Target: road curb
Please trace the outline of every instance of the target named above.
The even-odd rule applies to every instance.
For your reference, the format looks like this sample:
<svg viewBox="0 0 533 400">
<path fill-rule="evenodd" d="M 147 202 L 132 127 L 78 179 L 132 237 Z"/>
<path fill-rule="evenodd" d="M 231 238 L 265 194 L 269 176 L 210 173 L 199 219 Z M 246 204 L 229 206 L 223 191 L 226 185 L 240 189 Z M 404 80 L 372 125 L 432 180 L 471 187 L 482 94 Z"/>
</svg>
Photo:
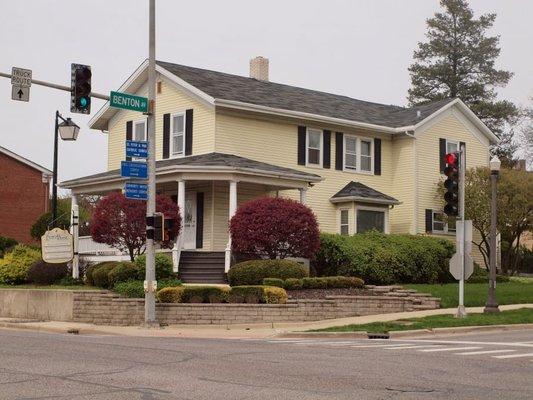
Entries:
<svg viewBox="0 0 533 400">
<path fill-rule="evenodd" d="M 108 331 L 90 328 L 80 328 L 76 326 L 68 327 L 59 327 L 41 326 L 31 325 L 26 322 L 0 322 L 0 328 L 16 330 L 24 330 L 47 333 L 80 334 L 92 334 L 113 335 L 117 335 L 113 333 Z"/>
<path fill-rule="evenodd" d="M 494 325 L 480 326 L 458 327 L 441 328 L 403 331 L 393 331 L 389 332 L 390 338 L 395 338 L 421 336 L 435 336 L 441 334 L 463 334 L 473 332 L 506 331 L 520 329 L 533 329 L 533 324 L 511 324 L 509 325 Z M 364 339 L 368 338 L 368 333 L 363 331 L 357 331 L 355 332 L 283 332 L 274 337 L 279 338 L 343 338 Z"/>
</svg>

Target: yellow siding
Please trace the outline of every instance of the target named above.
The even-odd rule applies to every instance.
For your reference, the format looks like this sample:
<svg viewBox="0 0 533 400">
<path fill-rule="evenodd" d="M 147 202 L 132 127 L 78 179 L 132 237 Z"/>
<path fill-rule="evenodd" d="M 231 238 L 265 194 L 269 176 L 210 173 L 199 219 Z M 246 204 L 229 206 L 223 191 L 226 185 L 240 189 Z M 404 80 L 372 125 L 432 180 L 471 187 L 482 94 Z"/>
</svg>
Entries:
<svg viewBox="0 0 533 400">
<path fill-rule="evenodd" d="M 216 152 L 235 154 L 252 159 L 320 175 L 326 180 L 315 184 L 308 192 L 307 197 L 308 205 L 313 209 L 317 217 L 322 231 L 335 232 L 339 231 L 337 209 L 329 200 L 332 196 L 346 185 L 350 181 L 358 181 L 384 193 L 391 194 L 391 189 L 393 173 L 391 139 L 387 136 L 379 136 L 382 140 L 382 176 L 377 176 L 366 174 L 339 171 L 335 170 L 335 131 L 334 127 L 317 124 L 301 123 L 311 128 L 332 130 L 331 151 L 331 169 L 301 166 L 297 164 L 297 123 L 269 121 L 256 119 L 246 116 L 227 115 L 219 112 L 216 119 Z M 346 134 L 353 134 L 365 137 L 377 137 L 376 133 L 347 129 L 341 129 Z M 297 190 L 279 192 L 281 194 L 298 200 L 299 194 Z"/>
<path fill-rule="evenodd" d="M 171 113 L 183 112 L 188 109 L 193 109 L 193 155 L 214 152 L 215 109 L 207 105 L 187 94 L 162 77 L 162 88 L 161 93 L 157 95 L 156 99 L 157 103 L 156 112 L 156 157 L 159 161 L 162 157 L 163 127 L 163 115 L 167 113 Z M 116 169 L 120 167 L 120 161 L 124 159 L 126 131 L 126 125 L 127 121 L 139 121 L 147 118 L 138 112 L 122 110 L 114 116 L 108 135 L 108 170 Z M 135 94 L 142 96 L 147 96 L 147 88 L 143 88 Z"/>
<path fill-rule="evenodd" d="M 395 138 L 392 142 L 392 149 L 391 160 L 393 172 L 392 181 L 392 190 L 389 194 L 399 200 L 402 204 L 395 206 L 390 212 L 390 233 L 414 233 L 414 204 L 415 194 L 413 190 L 414 182 L 415 159 L 414 156 L 414 139 L 406 136 L 401 138 Z"/>
</svg>

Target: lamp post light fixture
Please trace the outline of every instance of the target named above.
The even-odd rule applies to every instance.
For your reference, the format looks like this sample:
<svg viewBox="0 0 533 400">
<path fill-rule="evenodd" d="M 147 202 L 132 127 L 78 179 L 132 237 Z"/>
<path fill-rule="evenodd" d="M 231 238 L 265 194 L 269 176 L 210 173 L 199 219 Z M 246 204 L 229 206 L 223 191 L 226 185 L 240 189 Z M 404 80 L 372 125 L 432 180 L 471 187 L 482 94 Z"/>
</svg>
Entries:
<svg viewBox="0 0 533 400">
<path fill-rule="evenodd" d="M 67 141 L 73 141 L 77 139 L 80 128 L 69 118 L 63 118 L 60 113 L 56 110 L 55 119 L 54 144 L 53 178 L 52 197 L 52 226 L 55 227 L 57 222 L 57 180 L 58 158 L 58 137 L 61 136 L 61 139 Z M 62 122 L 58 123 L 60 119 Z"/>
<path fill-rule="evenodd" d="M 484 309 L 484 313 L 496 313 L 500 311 L 496 298 L 495 290 L 496 284 L 497 235 L 497 184 L 501 163 L 498 157 L 494 156 L 489 162 L 491 173 L 490 177 L 491 181 L 491 223 L 490 246 L 490 263 L 488 296 L 486 304 Z"/>
</svg>

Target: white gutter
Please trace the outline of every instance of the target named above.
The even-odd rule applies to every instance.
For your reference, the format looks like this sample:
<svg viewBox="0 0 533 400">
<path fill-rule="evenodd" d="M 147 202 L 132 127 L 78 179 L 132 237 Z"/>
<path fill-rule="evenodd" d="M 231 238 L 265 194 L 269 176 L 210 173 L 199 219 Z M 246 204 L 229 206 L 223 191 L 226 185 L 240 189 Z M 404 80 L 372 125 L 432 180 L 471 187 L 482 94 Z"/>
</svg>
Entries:
<svg viewBox="0 0 533 400">
<path fill-rule="evenodd" d="M 364 197 L 356 196 L 347 196 L 343 197 L 340 197 L 330 198 L 330 202 L 335 203 L 354 201 L 370 203 L 382 204 L 393 205 L 397 205 L 402 204 L 402 202 L 395 200 L 376 199 Z"/>
</svg>

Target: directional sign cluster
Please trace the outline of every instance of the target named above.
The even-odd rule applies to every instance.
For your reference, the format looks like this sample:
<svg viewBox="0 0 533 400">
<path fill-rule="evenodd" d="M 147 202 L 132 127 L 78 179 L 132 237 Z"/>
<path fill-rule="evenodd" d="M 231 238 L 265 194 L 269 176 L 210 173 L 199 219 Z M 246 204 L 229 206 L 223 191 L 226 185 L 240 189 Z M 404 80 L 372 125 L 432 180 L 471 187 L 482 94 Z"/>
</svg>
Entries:
<svg viewBox="0 0 533 400">
<path fill-rule="evenodd" d="M 145 181 L 148 176 L 148 171 L 146 159 L 148 156 L 148 143 L 145 141 L 140 141 L 126 140 L 126 158 L 135 158 L 137 161 L 121 161 L 121 177 L 134 178 L 143 181 L 139 182 L 126 182 L 124 191 L 126 198 L 140 200 L 148 200 L 148 186 Z"/>
</svg>

